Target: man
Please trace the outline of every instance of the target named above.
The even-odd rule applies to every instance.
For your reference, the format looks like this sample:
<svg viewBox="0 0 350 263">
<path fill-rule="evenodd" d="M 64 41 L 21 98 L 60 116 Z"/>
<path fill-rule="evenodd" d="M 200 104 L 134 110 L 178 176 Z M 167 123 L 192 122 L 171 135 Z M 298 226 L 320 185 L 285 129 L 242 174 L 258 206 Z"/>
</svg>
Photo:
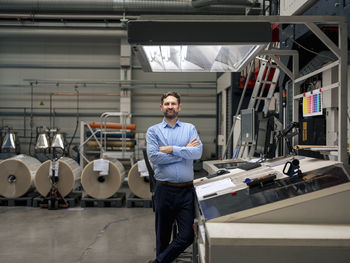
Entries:
<svg viewBox="0 0 350 263">
<path fill-rule="evenodd" d="M 156 245 L 156 258 L 152 263 L 166 263 L 171 262 L 189 246 L 192 244 L 194 236 L 193 223 L 195 214 L 194 209 L 194 200 L 195 194 L 193 184 L 193 160 L 200 159 L 202 152 L 202 144 L 194 125 L 178 121 L 178 114 L 181 110 L 180 95 L 175 92 L 169 92 L 162 95 L 160 108 L 164 115 L 164 118 L 162 122 L 153 126 L 148 129 L 146 138 L 147 144 L 147 152 L 150 159 L 154 166 L 156 183 L 154 195 L 155 213 Z M 178 228 L 178 233 L 175 239 L 169 244 L 172 231 L 172 224 L 176 220 Z"/>
</svg>

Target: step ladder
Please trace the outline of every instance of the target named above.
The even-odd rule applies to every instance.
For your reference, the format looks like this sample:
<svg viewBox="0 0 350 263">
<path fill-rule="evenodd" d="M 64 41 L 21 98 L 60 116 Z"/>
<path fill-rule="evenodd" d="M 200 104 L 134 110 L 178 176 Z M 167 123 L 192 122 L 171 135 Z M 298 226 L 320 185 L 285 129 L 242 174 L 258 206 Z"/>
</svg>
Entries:
<svg viewBox="0 0 350 263">
<path fill-rule="evenodd" d="M 265 117 L 267 115 L 270 103 L 275 91 L 280 74 L 280 70 L 274 62 L 270 59 L 266 59 L 266 55 L 262 58 L 262 62 L 259 71 L 250 100 L 248 105 L 248 109 L 254 109 L 255 113 L 257 111 L 260 105 L 261 101 L 265 101 L 264 102 L 263 112 Z M 254 154 L 256 146 L 256 141 L 255 137 L 251 143 L 242 143 L 242 135 L 240 134 L 236 145 L 234 145 L 234 158 L 239 159 L 243 157 L 246 153 L 247 147 L 251 147 L 250 148 L 248 156 L 252 157 Z M 267 83 L 270 85 L 269 90 L 266 97 L 262 97 Z M 272 68 L 276 69 L 275 70 L 272 80 L 268 81 L 269 74 Z M 234 121 L 230 134 L 231 137 L 235 126 L 236 122 Z M 224 158 L 226 154 L 226 149 L 223 156 Z M 244 96 L 244 94 L 241 95 Z"/>
</svg>

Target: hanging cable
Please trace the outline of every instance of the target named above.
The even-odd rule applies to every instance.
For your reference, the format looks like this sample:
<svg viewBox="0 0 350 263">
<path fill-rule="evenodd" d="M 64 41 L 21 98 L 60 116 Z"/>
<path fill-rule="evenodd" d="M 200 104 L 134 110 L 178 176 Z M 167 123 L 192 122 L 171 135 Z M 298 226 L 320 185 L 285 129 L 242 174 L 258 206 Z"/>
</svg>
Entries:
<svg viewBox="0 0 350 263">
<path fill-rule="evenodd" d="M 33 120 L 33 82 L 30 83 L 31 91 L 31 103 L 30 120 L 30 140 L 28 150 L 29 155 L 31 155 L 31 149 L 33 133 L 33 123 L 34 125 Z"/>
<path fill-rule="evenodd" d="M 76 124 L 75 129 L 67 148 L 66 153 L 69 157 L 70 153 L 70 148 L 72 143 L 75 138 L 79 123 L 79 92 L 78 87 L 76 84 L 75 89 L 77 98 L 76 105 L 77 103 L 77 107 L 76 111 L 77 109 L 76 113 L 77 111 L 76 120 Z"/>
<path fill-rule="evenodd" d="M 282 34 L 284 34 L 287 38 L 287 40 L 290 40 L 297 45 L 303 49 L 309 52 L 318 56 L 321 56 L 329 59 L 333 62 L 337 60 L 336 59 L 331 57 L 314 51 L 307 48 L 292 38 L 292 37 L 282 30 L 281 29 Z"/>
</svg>

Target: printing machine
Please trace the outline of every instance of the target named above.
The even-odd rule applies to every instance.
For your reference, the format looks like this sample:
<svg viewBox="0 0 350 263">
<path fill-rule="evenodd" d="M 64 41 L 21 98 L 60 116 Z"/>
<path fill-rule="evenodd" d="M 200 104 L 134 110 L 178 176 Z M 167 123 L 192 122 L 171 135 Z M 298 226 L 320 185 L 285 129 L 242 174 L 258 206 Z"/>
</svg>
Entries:
<svg viewBox="0 0 350 263">
<path fill-rule="evenodd" d="M 233 159 L 228 159 L 226 160 L 217 160 L 207 161 L 203 162 L 203 169 L 207 171 L 210 174 L 214 174 L 218 171 L 224 169 L 232 170 L 237 168 L 238 165 L 242 163 L 246 163 L 246 161 Z"/>
<path fill-rule="evenodd" d="M 350 262 L 350 209 L 348 209 L 348 200 L 350 200 L 350 177 L 340 162 L 300 156 L 273 159 L 263 163 L 252 163 L 240 161 L 224 161 L 224 168 L 218 168 L 214 162 L 210 163 L 215 173 L 194 181 L 197 197 L 196 215 L 197 235 L 196 241 L 199 262 L 206 263 L 221 262 L 260 262 Z"/>
</svg>

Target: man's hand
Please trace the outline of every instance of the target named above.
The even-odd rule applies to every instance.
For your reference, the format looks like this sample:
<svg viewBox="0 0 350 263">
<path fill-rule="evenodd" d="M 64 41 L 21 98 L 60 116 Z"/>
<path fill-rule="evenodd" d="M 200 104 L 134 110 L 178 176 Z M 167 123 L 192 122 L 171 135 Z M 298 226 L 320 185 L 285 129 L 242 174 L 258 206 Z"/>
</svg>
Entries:
<svg viewBox="0 0 350 263">
<path fill-rule="evenodd" d="M 170 154 L 173 152 L 173 146 L 160 146 L 158 150 L 159 150 L 159 152 Z"/>
<path fill-rule="evenodd" d="M 192 139 L 186 146 L 187 147 L 196 147 L 200 145 L 200 141 L 196 140 L 198 139 L 196 138 Z"/>
</svg>

